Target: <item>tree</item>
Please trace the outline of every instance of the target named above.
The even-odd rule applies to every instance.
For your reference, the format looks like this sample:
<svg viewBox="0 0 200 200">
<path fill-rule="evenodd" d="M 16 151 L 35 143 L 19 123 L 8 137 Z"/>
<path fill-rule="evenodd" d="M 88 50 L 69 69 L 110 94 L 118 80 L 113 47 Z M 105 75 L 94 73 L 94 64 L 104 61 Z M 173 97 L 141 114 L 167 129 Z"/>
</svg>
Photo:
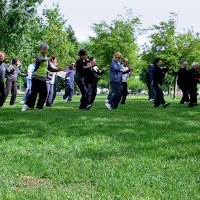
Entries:
<svg viewBox="0 0 200 200">
<path fill-rule="evenodd" d="M 97 35 L 94 37 L 90 37 L 90 44 L 91 48 L 90 52 L 95 58 L 96 56 L 99 66 L 109 66 L 112 60 L 114 53 L 121 52 L 124 57 L 129 59 L 129 64 L 135 67 L 134 74 L 138 74 L 140 71 L 141 62 L 139 58 L 139 48 L 136 42 L 137 35 L 139 34 L 139 26 L 141 23 L 139 17 L 134 17 L 131 10 L 126 10 L 126 16 L 118 15 L 109 25 L 104 21 L 98 24 L 94 23 L 92 28 Z M 108 72 L 100 79 L 100 84 L 108 84 L 108 77 L 109 73 Z"/>
<path fill-rule="evenodd" d="M 28 33 L 31 28 L 32 25 L 36 24 L 37 19 L 36 15 L 37 11 L 37 5 L 41 3 L 43 1 L 41 0 L 12 0 L 10 1 L 1 1 L 0 8 L 1 19 L 0 26 L 1 24 L 0 36 L 1 34 L 0 49 L 1 49 L 7 52 L 12 57 L 19 55 L 24 58 L 24 54 L 28 54 L 26 50 L 32 48 L 27 48 L 27 44 L 29 44 L 28 40 L 30 39 L 30 38 L 26 36 L 30 36 Z"/>
<path fill-rule="evenodd" d="M 64 17 L 60 12 L 59 4 L 56 4 L 53 9 L 44 9 L 43 14 L 45 18 L 45 20 L 43 20 L 43 27 L 42 32 L 43 38 L 42 36 L 42 41 L 45 41 L 49 46 L 49 54 L 56 54 L 58 57 L 58 61 L 60 66 L 64 67 L 68 66 L 70 61 L 76 59 L 77 51 L 76 45 L 77 45 L 76 41 L 75 36 L 72 35 L 73 31 L 71 26 L 67 27 L 66 24 L 67 20 L 64 19 Z M 70 32 L 71 33 L 70 38 L 68 32 Z M 71 42 L 72 38 L 73 37 L 73 43 Z"/>
<path fill-rule="evenodd" d="M 159 25 L 153 25 L 150 30 L 154 33 L 149 36 L 150 40 L 150 46 L 146 45 L 144 46 L 142 55 L 142 59 L 149 64 L 153 62 L 156 57 L 161 57 L 163 62 L 163 66 L 169 66 L 174 65 L 174 71 L 177 72 L 182 64 L 183 61 L 187 61 L 190 63 L 196 61 L 199 56 L 200 50 L 199 52 L 200 42 L 199 33 L 196 34 L 192 31 L 188 31 L 187 33 L 181 34 L 176 31 L 177 17 L 176 13 L 171 13 L 170 19 L 166 22 L 160 22 Z M 176 93 L 175 89 L 176 87 L 176 73 L 169 72 L 168 76 L 165 78 L 164 85 L 174 85 L 174 96 Z M 141 73 L 141 79 L 145 80 L 142 75 L 146 73 Z"/>
<path fill-rule="evenodd" d="M 142 59 L 148 63 L 148 65 L 152 63 L 155 58 L 158 57 L 162 58 L 163 64 L 163 66 L 167 66 L 168 67 L 173 65 L 175 70 L 179 69 L 180 63 L 179 58 L 181 55 L 176 46 L 176 37 L 177 35 L 176 30 L 177 16 L 175 13 L 171 13 L 171 17 L 170 15 L 168 22 L 160 22 L 159 25 L 154 25 L 149 29 L 154 33 L 149 36 L 150 40 L 150 46 L 145 45 L 143 51 L 142 55 Z M 175 76 L 169 72 L 168 76 L 164 80 L 164 84 L 169 85 L 167 86 L 175 84 Z"/>
</svg>

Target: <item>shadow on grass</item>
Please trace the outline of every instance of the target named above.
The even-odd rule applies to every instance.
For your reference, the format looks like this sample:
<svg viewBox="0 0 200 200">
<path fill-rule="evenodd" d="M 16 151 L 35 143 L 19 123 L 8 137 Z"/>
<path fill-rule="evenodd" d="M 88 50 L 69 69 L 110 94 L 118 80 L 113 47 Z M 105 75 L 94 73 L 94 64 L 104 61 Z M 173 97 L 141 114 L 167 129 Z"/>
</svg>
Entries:
<svg viewBox="0 0 200 200">
<path fill-rule="evenodd" d="M 65 102 L 58 102 L 51 108 L 44 107 L 44 110 L 28 110 L 21 113 L 21 106 L 1 108 L 1 120 L 0 125 L 1 129 L 0 136 L 0 141 L 4 141 L 20 139 L 35 139 L 53 143 L 58 141 L 61 149 L 66 141 L 72 140 L 71 145 L 78 158 L 85 157 L 92 159 L 108 159 L 114 156 L 128 156 L 132 157 L 136 156 L 152 156 L 156 158 L 157 155 L 162 155 L 166 160 L 186 158 L 188 156 L 196 157 L 199 152 L 196 148 L 199 144 L 200 140 L 198 133 L 199 128 L 198 121 L 196 117 L 199 112 L 197 108 L 191 109 L 181 105 L 174 103 L 168 108 L 154 108 L 152 104 L 143 99 L 128 99 L 126 105 L 120 105 L 118 110 L 107 110 L 102 102 L 95 102 L 91 110 L 78 110 L 78 102 L 72 102 L 68 104 Z M 76 149 L 77 143 L 81 148 Z M 188 149 L 183 149 L 183 146 Z M 191 148 L 193 145 L 194 149 Z"/>
</svg>

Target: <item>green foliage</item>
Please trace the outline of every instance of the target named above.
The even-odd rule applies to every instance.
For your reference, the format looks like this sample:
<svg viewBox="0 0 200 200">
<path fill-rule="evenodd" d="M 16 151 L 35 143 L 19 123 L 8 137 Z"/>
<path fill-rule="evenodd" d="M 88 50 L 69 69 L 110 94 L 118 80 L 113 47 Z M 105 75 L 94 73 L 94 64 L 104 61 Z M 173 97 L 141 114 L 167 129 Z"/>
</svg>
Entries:
<svg viewBox="0 0 200 200">
<path fill-rule="evenodd" d="M 60 66 L 64 67 L 68 66 L 71 60 L 76 60 L 78 43 L 73 30 L 71 26 L 66 26 L 66 21 L 63 16 L 60 12 L 59 5 L 54 5 L 54 9 L 43 9 L 43 16 L 39 17 L 37 14 L 37 6 L 43 1 L 29 0 L 27 1 L 23 0 L 20 1 L 5 1 L 1 2 L 0 10 L 0 14 L 2 18 L 0 22 L 1 29 L 0 32 L 1 37 L 0 46 L 0 50 L 4 50 L 10 58 L 10 62 L 13 57 L 18 57 L 23 67 L 20 70 L 25 73 L 29 64 L 31 64 L 33 59 L 38 52 L 39 51 L 38 46 L 40 42 L 45 42 L 50 46 L 48 54 L 56 54 L 58 57 L 58 61 Z M 25 83 L 25 79 L 22 79 L 23 83 Z M 21 86 L 24 87 L 24 84 Z"/>
<path fill-rule="evenodd" d="M 123 56 L 129 59 L 129 61 L 130 65 L 134 65 L 138 60 L 138 53 L 139 49 L 137 44 L 136 41 L 137 33 L 137 29 L 141 23 L 139 18 L 134 16 L 133 15 L 131 10 L 126 10 L 127 14 L 125 17 L 121 15 L 117 15 L 119 16 L 110 23 L 112 24 L 108 24 L 104 21 L 98 24 L 93 24 L 93 29 L 96 35 L 95 37 L 90 37 L 90 43 L 91 49 L 90 51 L 94 57 L 96 57 L 100 66 L 109 66 L 112 60 L 114 53 L 119 52 L 121 52 Z M 104 77 L 108 82 L 108 77 L 104 75 Z"/>
<path fill-rule="evenodd" d="M 58 4 L 53 8 L 55 9 L 44 9 L 43 14 L 46 19 L 44 22 L 42 33 L 43 34 L 42 41 L 45 41 L 49 46 L 49 54 L 56 54 L 58 57 L 58 61 L 60 66 L 64 67 L 68 66 L 70 61 L 75 59 L 71 56 L 75 56 L 77 52 L 76 47 L 77 44 L 73 35 L 73 31 L 71 26 L 67 28 L 66 26 L 66 21 L 63 16 L 60 12 L 59 6 Z M 67 30 L 68 28 L 68 32 L 70 32 L 70 39 L 66 30 Z M 70 41 L 73 40 L 73 43 Z"/>
<path fill-rule="evenodd" d="M 143 83 L 139 78 L 138 76 L 137 78 L 133 76 L 134 77 L 129 78 L 127 81 L 128 85 L 128 89 L 135 91 L 139 91 L 139 92 L 143 90 L 147 90 L 147 88 L 146 84 Z"/>
<path fill-rule="evenodd" d="M 177 32 L 177 16 L 175 13 L 171 13 L 170 19 L 166 22 L 160 22 L 159 25 L 153 25 L 150 30 L 154 32 L 149 36 L 150 42 L 150 46 L 146 45 L 144 46 L 144 50 L 142 54 L 142 59 L 149 64 L 153 62 L 156 57 L 161 57 L 163 62 L 163 66 L 167 66 L 169 67 L 173 65 L 176 72 L 177 72 L 184 61 L 188 61 L 190 65 L 194 62 L 199 62 L 200 46 L 200 40 L 199 33 L 194 33 L 194 31 L 190 30 L 188 32 L 181 34 Z M 168 75 L 164 82 L 168 85 L 174 81 L 174 77 L 175 73 L 168 72 L 172 75 Z"/>
<path fill-rule="evenodd" d="M 194 31 L 192 30 L 188 30 L 186 33 L 180 34 L 176 37 L 176 44 L 177 48 L 179 51 L 181 56 L 179 57 L 180 63 L 184 63 L 182 62 L 186 61 L 190 64 L 188 65 L 191 66 L 193 62 L 199 62 L 200 60 L 199 56 L 200 54 L 200 37 L 199 33 L 194 33 Z"/>
<path fill-rule="evenodd" d="M 150 46 L 146 45 L 144 46 L 144 50 L 142 54 L 142 60 L 146 61 L 148 65 L 153 62 L 156 57 L 160 57 L 163 62 L 163 66 L 168 66 L 166 67 L 174 66 L 174 71 L 177 72 L 184 61 L 188 61 L 190 65 L 195 61 L 199 61 L 200 45 L 200 40 L 199 33 L 195 34 L 193 31 L 189 31 L 183 34 L 178 33 L 176 29 L 177 21 L 177 16 L 175 13 L 171 13 L 170 19 L 166 22 L 160 22 L 159 25 L 153 25 L 150 30 L 154 32 L 149 36 L 150 42 Z M 164 82 L 165 86 L 171 85 L 175 84 L 175 79 L 176 73 L 170 71 L 166 77 L 165 76 Z M 142 70 L 141 75 L 141 80 L 145 81 L 145 74 Z"/>
<path fill-rule="evenodd" d="M 151 46 L 145 46 L 145 48 L 142 54 L 142 59 L 146 61 L 148 64 L 152 63 L 155 58 L 157 57 L 161 57 L 163 62 L 163 66 L 170 66 L 172 65 L 176 67 L 179 67 L 179 59 L 180 54 L 176 47 L 175 36 L 176 38 L 176 25 L 177 17 L 174 13 L 170 13 L 172 14 L 167 22 L 160 22 L 159 25 L 153 25 L 151 29 L 150 30 L 154 32 L 149 36 Z"/>
<path fill-rule="evenodd" d="M 1 20 L 0 24 L 1 28 L 0 32 L 1 38 L 0 45 L 0 49 L 5 51 L 10 58 L 10 62 L 13 57 L 18 57 L 23 65 L 27 66 L 32 61 L 33 55 L 35 51 L 34 46 L 36 39 L 34 35 L 38 29 L 39 25 L 39 19 L 37 16 L 37 11 L 36 6 L 42 2 L 41 0 L 36 1 L 28 0 L 27 1 L 23 0 L 18 1 L 12 0 L 14 1 L 1 1 L 1 10 L 0 14 L 1 16 Z"/>
</svg>

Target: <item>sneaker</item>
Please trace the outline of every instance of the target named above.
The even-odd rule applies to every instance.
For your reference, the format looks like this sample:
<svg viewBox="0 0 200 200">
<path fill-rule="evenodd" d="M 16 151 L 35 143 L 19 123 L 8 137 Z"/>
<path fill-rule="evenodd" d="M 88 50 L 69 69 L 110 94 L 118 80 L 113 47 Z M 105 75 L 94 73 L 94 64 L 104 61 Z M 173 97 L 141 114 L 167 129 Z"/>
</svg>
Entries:
<svg viewBox="0 0 200 200">
<path fill-rule="evenodd" d="M 189 103 L 188 106 L 189 107 L 193 107 L 195 105 L 193 103 Z"/>
<path fill-rule="evenodd" d="M 21 111 L 25 111 L 27 109 L 28 105 L 24 104 L 21 110 Z"/>
<path fill-rule="evenodd" d="M 44 110 L 40 108 L 39 108 L 35 108 L 35 110 Z"/>
<path fill-rule="evenodd" d="M 105 99 L 105 102 L 108 103 L 110 101 L 107 99 Z"/>
<path fill-rule="evenodd" d="M 111 109 L 111 104 L 107 103 L 105 104 L 108 109 Z"/>
<path fill-rule="evenodd" d="M 23 100 L 22 99 L 20 103 L 23 104 L 26 102 Z"/>
<path fill-rule="evenodd" d="M 15 104 L 10 104 L 10 106 L 15 106 Z"/>
<path fill-rule="evenodd" d="M 62 97 L 62 100 L 66 100 L 66 98 Z"/>
<path fill-rule="evenodd" d="M 151 102 L 155 100 L 154 99 L 150 99 L 147 101 Z"/>
<path fill-rule="evenodd" d="M 90 104 L 88 105 L 87 105 L 86 109 L 88 110 L 93 106 Z"/>
<path fill-rule="evenodd" d="M 165 109 L 169 104 L 170 106 L 170 103 L 166 103 L 163 105 Z"/>
</svg>

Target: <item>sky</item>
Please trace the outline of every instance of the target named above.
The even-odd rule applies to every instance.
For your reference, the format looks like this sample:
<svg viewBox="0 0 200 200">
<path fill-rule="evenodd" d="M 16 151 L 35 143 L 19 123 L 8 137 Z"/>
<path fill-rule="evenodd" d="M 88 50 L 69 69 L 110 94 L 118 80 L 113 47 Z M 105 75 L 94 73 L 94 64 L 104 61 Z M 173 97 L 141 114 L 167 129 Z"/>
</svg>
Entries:
<svg viewBox="0 0 200 200">
<path fill-rule="evenodd" d="M 79 42 L 83 41 L 88 40 L 88 36 L 96 36 L 91 27 L 95 23 L 99 23 L 103 21 L 107 22 L 108 24 L 117 17 L 118 13 L 119 14 L 125 15 L 125 7 L 132 10 L 134 16 L 138 16 L 142 23 L 142 28 L 147 28 L 162 21 L 168 21 L 171 12 L 175 12 L 178 16 L 177 31 L 183 33 L 184 29 L 188 31 L 192 26 L 195 32 L 200 32 L 200 0 L 83 0 L 44 0 L 41 6 L 39 6 L 39 13 L 45 6 L 48 8 L 53 8 L 53 4 L 59 3 L 60 7 L 60 12 L 65 16 L 63 17 L 67 20 L 67 24 L 71 25 Z M 148 35 L 138 36 L 138 44 L 141 45 L 148 41 L 147 36 Z"/>
</svg>

